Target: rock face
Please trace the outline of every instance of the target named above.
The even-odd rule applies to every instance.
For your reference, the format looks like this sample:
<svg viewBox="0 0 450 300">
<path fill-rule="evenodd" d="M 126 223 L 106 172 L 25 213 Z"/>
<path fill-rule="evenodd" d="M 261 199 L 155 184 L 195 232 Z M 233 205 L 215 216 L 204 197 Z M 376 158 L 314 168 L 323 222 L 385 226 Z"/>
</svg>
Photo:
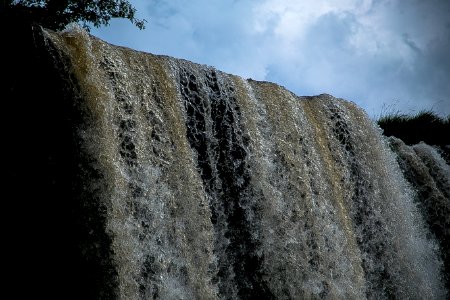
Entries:
<svg viewBox="0 0 450 300">
<path fill-rule="evenodd" d="M 13 173 L 8 185 L 16 194 L 11 209 L 21 211 L 23 234 L 13 229 L 11 237 L 16 243 L 20 268 L 13 268 L 13 272 L 39 279 L 32 285 L 35 292 L 49 297 L 111 299 L 323 299 L 445 298 L 448 267 L 448 233 L 436 228 L 447 221 L 445 213 L 436 220 L 422 190 L 412 180 L 415 176 L 439 178 L 435 184 L 427 185 L 443 209 L 449 210 L 449 170 L 437 153 L 417 147 L 420 158 L 427 166 L 420 175 L 409 176 L 403 155 L 394 153 L 376 125 L 355 104 L 327 95 L 300 97 L 272 83 L 247 80 L 183 60 L 148 54 L 110 45 L 78 29 L 57 33 L 35 29 L 28 34 L 33 37 L 21 69 L 13 62 L 7 71 L 25 77 L 3 84 L 2 93 L 8 97 L 8 111 L 16 114 L 10 119 L 27 124 L 21 132 L 9 120 L 8 143 L 10 147 L 7 166 Z M 440 170 L 430 164 L 441 162 Z M 11 53 L 17 60 L 23 54 Z"/>
</svg>

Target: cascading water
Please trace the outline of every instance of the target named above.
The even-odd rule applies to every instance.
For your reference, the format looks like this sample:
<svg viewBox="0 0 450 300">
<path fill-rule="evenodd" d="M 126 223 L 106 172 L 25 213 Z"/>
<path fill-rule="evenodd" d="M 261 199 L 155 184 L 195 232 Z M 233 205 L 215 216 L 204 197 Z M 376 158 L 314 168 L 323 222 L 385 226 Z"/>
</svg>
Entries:
<svg viewBox="0 0 450 300">
<path fill-rule="evenodd" d="M 439 243 L 444 264 L 443 268 L 444 278 L 448 289 L 450 285 L 450 216 L 450 167 L 436 150 L 432 147 L 423 143 L 418 144 L 411 147 L 406 145 L 399 139 L 390 136 L 389 143 L 392 149 L 397 155 L 397 159 L 405 177 L 417 193 L 413 195 L 421 213 L 426 221 L 431 232 L 437 239 Z"/>
<path fill-rule="evenodd" d="M 87 213 L 83 252 L 87 260 L 96 261 L 99 272 L 96 297 L 128 299 L 329 299 L 444 299 L 446 294 L 443 260 L 448 263 L 448 232 L 429 231 L 427 225 L 433 222 L 429 207 L 417 200 L 421 193 L 404 177 L 396 156 L 390 149 L 377 126 L 354 104 L 331 96 L 299 97 L 272 83 L 247 80 L 183 60 L 148 54 L 110 45 L 76 28 L 64 33 L 44 32 L 48 50 L 72 78 L 66 80 L 79 121 L 75 132 L 80 160 L 76 185 Z M 420 157 L 435 159 L 428 164 L 439 163 L 440 169 L 430 167 L 440 179 L 430 188 L 445 210 L 439 220 L 449 223 L 449 170 L 436 152 L 428 155 L 426 147 L 419 145 L 414 149 Z M 101 224 L 93 226 L 97 214 Z M 424 218 L 418 210 L 428 209 Z"/>
</svg>

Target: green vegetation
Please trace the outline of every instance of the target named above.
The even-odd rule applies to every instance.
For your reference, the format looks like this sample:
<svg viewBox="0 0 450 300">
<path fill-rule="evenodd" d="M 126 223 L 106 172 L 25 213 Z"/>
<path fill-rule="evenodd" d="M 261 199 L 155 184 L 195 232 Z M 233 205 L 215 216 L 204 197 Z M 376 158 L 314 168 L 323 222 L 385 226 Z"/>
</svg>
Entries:
<svg viewBox="0 0 450 300">
<path fill-rule="evenodd" d="M 140 20 L 135 18 L 135 9 L 128 1 L 122 0 L 94 0 L 90 1 L 86 0 L 1 0 L 0 5 L 0 19 L 19 20 L 28 23 L 36 23 L 50 29 L 57 30 L 61 30 L 68 24 L 73 22 L 80 23 L 88 30 L 91 23 L 94 27 L 107 26 L 112 18 L 125 18 L 129 20 L 141 30 L 145 27 L 145 20 Z"/>
<path fill-rule="evenodd" d="M 438 116 L 432 111 L 422 111 L 415 115 L 411 116 L 400 114 L 396 114 L 384 116 L 378 120 L 378 124 L 383 130 L 385 135 L 390 136 L 394 136 L 403 140 L 407 144 L 415 144 L 421 141 L 431 145 L 450 145 L 450 116 L 444 119 Z"/>
<path fill-rule="evenodd" d="M 378 124 L 383 130 L 385 136 L 394 136 L 401 139 L 405 143 L 409 145 L 417 144 L 422 141 L 430 145 L 438 146 L 442 150 L 445 157 L 448 161 L 450 148 L 450 115 L 446 118 L 442 118 L 432 111 L 423 111 L 411 116 L 397 113 L 384 116 L 378 120 Z"/>
</svg>

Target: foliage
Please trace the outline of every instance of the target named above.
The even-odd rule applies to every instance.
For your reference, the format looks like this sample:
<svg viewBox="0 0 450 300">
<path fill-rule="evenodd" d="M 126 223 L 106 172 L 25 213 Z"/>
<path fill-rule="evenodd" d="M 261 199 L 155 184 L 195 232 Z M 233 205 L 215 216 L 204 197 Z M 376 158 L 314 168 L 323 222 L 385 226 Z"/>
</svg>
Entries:
<svg viewBox="0 0 450 300">
<path fill-rule="evenodd" d="M 4 14 L 11 18 L 18 17 L 25 21 L 37 23 L 46 28 L 57 30 L 61 30 L 68 24 L 74 22 L 81 22 L 87 30 L 90 24 L 96 27 L 107 26 L 112 18 L 125 18 L 129 20 L 140 29 L 145 28 L 145 20 L 140 20 L 135 18 L 135 9 L 127 0 L 2 0 L 1 5 L 2 15 Z"/>
<path fill-rule="evenodd" d="M 434 145 L 439 146 L 444 153 L 445 157 L 448 161 L 450 148 L 450 115 L 445 118 L 440 117 L 432 111 L 422 111 L 415 115 L 407 115 L 396 113 L 384 116 L 378 120 L 378 124 L 383 130 L 384 135 L 389 136 L 394 136 L 401 139 L 405 143 L 409 145 L 417 144 L 422 141 L 430 145 Z"/>
<path fill-rule="evenodd" d="M 422 111 L 415 115 L 411 116 L 400 114 L 396 114 L 384 116 L 378 120 L 378 124 L 383 130 L 385 135 L 390 136 L 395 136 L 403 140 L 407 144 L 415 144 L 421 141 L 431 145 L 446 145 L 450 144 L 450 126 L 450 115 L 446 118 L 442 118 L 431 111 Z"/>
</svg>

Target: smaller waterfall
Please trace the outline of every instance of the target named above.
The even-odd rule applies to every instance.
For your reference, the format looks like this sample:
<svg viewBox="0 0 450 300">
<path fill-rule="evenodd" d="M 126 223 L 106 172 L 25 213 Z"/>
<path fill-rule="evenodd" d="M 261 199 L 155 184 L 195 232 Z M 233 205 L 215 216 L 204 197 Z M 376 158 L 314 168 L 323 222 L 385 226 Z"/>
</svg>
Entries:
<svg viewBox="0 0 450 300">
<path fill-rule="evenodd" d="M 438 241 L 441 251 L 442 258 L 444 262 L 443 278 L 448 288 L 450 285 L 450 253 L 448 250 L 450 247 L 450 168 L 436 149 L 426 144 L 422 143 L 411 146 L 407 146 L 399 139 L 391 137 L 389 143 L 392 149 L 397 155 L 397 160 L 402 170 L 405 177 L 416 192 L 414 196 L 420 210 L 426 221 L 431 232 Z"/>
</svg>

